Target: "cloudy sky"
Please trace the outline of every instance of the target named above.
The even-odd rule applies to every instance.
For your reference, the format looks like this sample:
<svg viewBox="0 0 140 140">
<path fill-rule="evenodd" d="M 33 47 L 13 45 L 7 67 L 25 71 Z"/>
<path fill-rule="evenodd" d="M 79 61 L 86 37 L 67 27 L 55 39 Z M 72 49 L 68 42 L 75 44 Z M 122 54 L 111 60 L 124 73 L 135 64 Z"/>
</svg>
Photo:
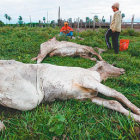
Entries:
<svg viewBox="0 0 140 140">
<path fill-rule="evenodd" d="M 49 21 L 53 20 L 57 20 L 58 16 L 58 8 L 60 5 L 61 9 L 61 18 L 66 20 L 71 17 L 73 20 L 79 17 L 84 20 L 87 17 L 93 18 L 94 15 L 99 15 L 97 16 L 101 19 L 103 15 L 108 22 L 111 14 L 112 15 L 113 15 L 113 11 L 112 11 L 111 7 L 114 2 L 117 2 L 114 0 L 66 0 L 0 0 L 0 20 L 1 20 L 6 23 L 6 19 L 4 18 L 4 14 L 8 14 L 12 18 L 11 23 L 17 23 L 19 15 L 20 16 L 22 16 L 24 22 L 30 22 L 30 16 L 32 21 L 33 22 L 37 22 L 45 17 L 47 18 L 47 11 L 48 13 L 48 17 Z M 135 21 L 139 21 L 140 23 L 140 0 L 118 0 L 116 1 L 120 3 L 120 11 L 125 14 L 124 22 L 125 21 L 131 21 L 132 14 L 133 15 L 135 15 Z"/>
</svg>

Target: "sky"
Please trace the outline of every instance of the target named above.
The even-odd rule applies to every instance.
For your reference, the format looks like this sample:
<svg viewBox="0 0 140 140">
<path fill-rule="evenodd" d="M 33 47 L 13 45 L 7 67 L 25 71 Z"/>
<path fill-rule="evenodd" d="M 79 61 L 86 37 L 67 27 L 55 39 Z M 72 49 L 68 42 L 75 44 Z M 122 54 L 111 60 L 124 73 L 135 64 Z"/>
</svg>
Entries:
<svg viewBox="0 0 140 140">
<path fill-rule="evenodd" d="M 85 20 L 86 17 L 90 17 L 92 20 L 95 15 L 99 15 L 98 16 L 101 20 L 103 15 L 106 20 L 106 21 L 110 21 L 110 15 L 113 15 L 113 11 L 112 11 L 111 7 L 113 3 L 118 2 L 120 3 L 120 11 L 125 14 L 125 16 L 124 21 L 128 22 L 132 21 L 131 20 L 133 14 L 135 16 L 134 21 L 136 22 L 140 22 L 140 0 L 117 0 L 119 1 L 111 0 L 62 0 L 0 0 L 0 20 L 1 20 L 5 23 L 6 23 L 6 18 L 5 20 L 4 14 L 8 14 L 12 19 L 10 23 L 17 23 L 18 21 L 18 17 L 22 15 L 23 20 L 26 24 L 30 22 L 30 16 L 32 22 L 37 22 L 40 20 L 42 21 L 45 16 L 47 20 L 47 12 L 48 14 L 48 19 L 49 21 L 53 20 L 57 21 L 58 17 L 58 8 L 60 5 L 61 9 L 61 18 L 67 20 L 67 19 L 72 17 L 73 21 L 77 19 L 78 17 L 81 19 Z"/>
</svg>

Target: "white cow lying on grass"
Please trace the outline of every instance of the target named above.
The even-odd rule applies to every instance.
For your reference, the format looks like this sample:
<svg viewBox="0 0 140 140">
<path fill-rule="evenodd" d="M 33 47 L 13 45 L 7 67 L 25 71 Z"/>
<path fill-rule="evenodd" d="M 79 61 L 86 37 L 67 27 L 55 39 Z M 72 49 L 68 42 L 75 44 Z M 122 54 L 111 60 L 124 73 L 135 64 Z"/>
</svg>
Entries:
<svg viewBox="0 0 140 140">
<path fill-rule="evenodd" d="M 104 61 L 100 61 L 94 66 L 88 69 L 81 68 L 79 67 L 75 67 L 57 66 L 49 64 L 26 64 L 12 60 L 0 60 L 0 105 L 1 105 L 23 111 L 30 110 L 37 107 L 41 102 L 46 101 L 50 102 L 51 101 L 55 101 L 55 99 L 67 100 L 72 98 L 81 100 L 83 99 L 90 98 L 93 103 L 107 107 L 107 108 L 115 110 L 124 114 L 124 115 L 134 117 L 134 121 L 140 122 L 140 109 L 133 104 L 123 95 L 115 90 L 108 87 L 100 83 L 101 81 L 106 79 L 109 77 L 118 76 L 124 73 L 124 69 L 115 67 L 109 64 Z M 131 109 L 135 113 L 131 113 L 122 106 L 118 101 L 112 100 L 108 100 L 97 97 L 98 92 L 106 96 L 115 98 L 124 104 Z M 0 128 L 1 130 L 3 125 L 0 121 Z"/>
<path fill-rule="evenodd" d="M 89 59 L 94 61 L 97 59 L 92 57 L 95 56 L 96 56 L 100 59 L 98 60 L 102 60 L 102 58 L 96 51 L 95 52 L 93 48 L 88 46 L 77 44 L 72 42 L 62 41 L 57 41 L 55 37 L 54 38 L 49 40 L 50 41 L 45 42 L 40 45 L 40 52 L 37 57 L 31 59 L 33 60 L 37 60 L 37 63 L 41 63 L 46 56 L 49 55 L 50 57 L 55 56 L 78 56 Z M 96 47 L 96 48 L 99 52 L 100 53 L 101 53 L 106 50 L 104 50 Z"/>
</svg>

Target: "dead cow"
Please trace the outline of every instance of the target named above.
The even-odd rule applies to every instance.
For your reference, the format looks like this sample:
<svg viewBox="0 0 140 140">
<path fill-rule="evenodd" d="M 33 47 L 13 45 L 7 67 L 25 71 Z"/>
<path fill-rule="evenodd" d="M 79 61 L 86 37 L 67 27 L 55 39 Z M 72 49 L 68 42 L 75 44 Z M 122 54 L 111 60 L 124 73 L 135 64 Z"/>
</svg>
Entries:
<svg viewBox="0 0 140 140">
<path fill-rule="evenodd" d="M 72 98 L 82 100 L 88 98 L 95 104 L 102 105 L 110 109 L 115 110 L 124 114 L 124 115 L 133 117 L 135 121 L 140 122 L 140 109 L 133 104 L 122 94 L 117 91 L 106 86 L 99 82 L 110 77 L 118 76 L 124 73 L 124 69 L 115 67 L 111 65 L 104 61 L 100 61 L 94 66 L 88 69 L 81 68 L 79 67 L 75 67 L 57 66 L 49 64 L 26 64 L 12 60 L 0 60 L 0 104 L 6 107 L 8 107 L 23 111 L 30 110 L 37 107 L 40 103 L 45 101 L 48 102 L 55 101 L 55 99 L 67 100 Z M 135 113 L 132 113 L 125 109 L 118 101 L 114 100 L 108 100 L 98 97 L 97 98 L 98 92 L 104 95 L 109 97 L 113 97 L 123 103 Z"/>
<path fill-rule="evenodd" d="M 57 56 L 78 56 L 89 59 L 94 61 L 97 59 L 92 57 L 95 56 L 96 56 L 100 59 L 98 60 L 102 60 L 102 58 L 96 51 L 95 52 L 93 48 L 88 46 L 77 44 L 72 42 L 62 41 L 57 41 L 55 37 L 54 38 L 49 40 L 49 41 L 46 42 L 41 44 L 40 48 L 40 52 L 37 57 L 31 59 L 33 60 L 37 60 L 37 63 L 41 63 L 44 58 L 48 55 L 51 57 L 56 55 Z M 104 51 L 105 50 L 96 47 L 99 51 L 100 52 Z"/>
</svg>

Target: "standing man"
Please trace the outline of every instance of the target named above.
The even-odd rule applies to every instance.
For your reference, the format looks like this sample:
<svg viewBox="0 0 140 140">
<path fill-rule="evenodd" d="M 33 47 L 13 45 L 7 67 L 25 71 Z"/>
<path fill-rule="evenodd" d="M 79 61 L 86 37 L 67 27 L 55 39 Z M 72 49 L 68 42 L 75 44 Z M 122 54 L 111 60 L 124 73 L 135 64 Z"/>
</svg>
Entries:
<svg viewBox="0 0 140 140">
<path fill-rule="evenodd" d="M 111 49 L 111 43 L 109 42 L 109 38 L 112 37 L 112 43 L 115 53 L 118 54 L 119 52 L 119 46 L 118 41 L 119 35 L 121 31 L 121 20 L 122 22 L 121 12 L 119 10 L 119 3 L 115 3 L 112 5 L 112 9 L 114 13 L 112 21 L 110 25 L 110 27 L 107 31 L 105 35 L 105 38 L 108 50 L 109 49 Z"/>
<path fill-rule="evenodd" d="M 69 25 L 68 27 L 68 22 L 64 22 L 64 26 L 62 27 L 60 31 L 60 35 L 66 34 L 64 35 L 68 36 L 71 36 L 72 38 L 73 34 L 73 30 Z"/>
</svg>

